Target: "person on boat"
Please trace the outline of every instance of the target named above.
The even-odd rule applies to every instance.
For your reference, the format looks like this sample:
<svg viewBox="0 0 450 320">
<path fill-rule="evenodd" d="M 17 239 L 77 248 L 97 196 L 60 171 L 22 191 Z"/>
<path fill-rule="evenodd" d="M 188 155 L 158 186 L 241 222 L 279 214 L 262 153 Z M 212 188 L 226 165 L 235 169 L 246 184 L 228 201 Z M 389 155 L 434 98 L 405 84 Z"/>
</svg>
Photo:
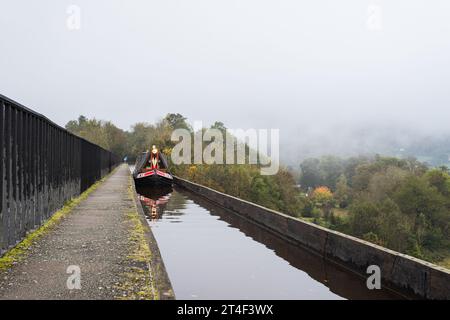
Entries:
<svg viewBox="0 0 450 320">
<path fill-rule="evenodd" d="M 152 147 L 152 148 L 150 156 L 150 163 L 151 169 L 159 169 L 159 154 L 158 150 L 154 144 Z"/>
</svg>

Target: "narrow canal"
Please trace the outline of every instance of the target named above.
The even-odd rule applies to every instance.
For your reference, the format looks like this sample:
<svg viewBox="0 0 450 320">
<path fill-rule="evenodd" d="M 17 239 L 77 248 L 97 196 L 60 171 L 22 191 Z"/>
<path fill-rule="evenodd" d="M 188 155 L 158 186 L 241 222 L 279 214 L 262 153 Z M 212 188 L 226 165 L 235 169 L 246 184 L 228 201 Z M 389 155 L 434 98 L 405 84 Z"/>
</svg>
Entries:
<svg viewBox="0 0 450 320">
<path fill-rule="evenodd" d="M 366 280 L 306 250 L 299 247 L 231 212 L 215 205 L 205 199 L 180 188 L 172 189 L 138 189 L 147 219 L 156 239 L 177 299 L 397 299 L 402 298 L 392 292 L 383 290 L 367 290 Z"/>
</svg>

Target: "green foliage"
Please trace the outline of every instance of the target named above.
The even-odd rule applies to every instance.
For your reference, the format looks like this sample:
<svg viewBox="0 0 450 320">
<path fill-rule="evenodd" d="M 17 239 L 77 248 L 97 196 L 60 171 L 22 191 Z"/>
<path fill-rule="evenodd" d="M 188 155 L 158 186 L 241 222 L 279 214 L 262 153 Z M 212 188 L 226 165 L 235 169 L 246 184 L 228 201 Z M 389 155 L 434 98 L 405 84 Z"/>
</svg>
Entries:
<svg viewBox="0 0 450 320">
<path fill-rule="evenodd" d="M 305 201 L 300 192 L 295 186 L 295 181 L 292 176 L 286 169 L 282 168 L 276 175 L 270 176 L 261 176 L 259 167 L 255 165 L 219 165 L 213 164 L 211 165 L 201 165 L 179 166 L 174 167 L 172 171 L 177 175 L 203 185 L 208 186 L 222 192 L 256 203 L 271 209 L 277 210 L 293 216 L 300 216 L 305 206 Z"/>
<path fill-rule="evenodd" d="M 304 217 L 314 217 L 318 212 L 317 208 L 315 208 L 313 201 L 312 201 L 308 198 L 304 198 L 304 206 L 301 215 Z M 320 211 L 319 212 L 320 214 Z"/>
<path fill-rule="evenodd" d="M 383 245 L 383 243 L 379 238 L 377 234 L 373 232 L 369 232 L 362 235 L 362 239 L 376 244 Z"/>
<path fill-rule="evenodd" d="M 450 196 L 450 176 L 448 172 L 448 168 L 444 167 L 442 167 L 438 169 L 433 169 L 427 172 L 424 177 L 429 184 L 437 189 L 442 195 L 447 197 Z"/>
<path fill-rule="evenodd" d="M 417 220 L 422 215 L 423 215 L 432 222 L 438 222 L 443 217 L 445 217 L 446 205 L 446 200 L 444 196 L 438 192 L 436 188 L 429 185 L 425 179 L 417 177 L 409 177 L 399 188 L 395 194 L 393 195 L 396 202 L 399 206 L 402 212 Z"/>
<path fill-rule="evenodd" d="M 175 113 L 170 113 L 165 116 L 163 123 L 164 121 L 172 130 L 175 129 L 186 129 L 190 131 L 192 130 L 192 129 L 188 123 L 186 122 L 187 118 L 178 113 L 174 114 Z"/>
<path fill-rule="evenodd" d="M 351 193 L 351 189 L 348 184 L 346 176 L 342 173 L 339 177 L 336 184 L 336 190 L 334 194 L 334 197 L 338 205 L 342 208 L 346 208 L 349 204 L 351 200 L 352 196 Z"/>
<path fill-rule="evenodd" d="M 334 189 L 334 198 L 338 206 L 342 208 L 349 206 L 348 217 L 337 217 L 331 212 L 324 210 L 316 222 L 407 254 L 432 261 L 438 261 L 448 256 L 450 241 L 450 176 L 447 167 L 429 169 L 423 164 L 412 158 L 402 159 L 387 157 L 376 156 L 371 158 L 364 157 L 345 159 L 335 159 L 328 157 L 306 160 L 301 164 L 302 171 L 301 182 L 303 187 L 314 187 L 319 183 Z M 336 181 L 335 176 L 326 170 L 335 170 L 339 175 Z M 306 205 L 307 215 L 312 216 L 312 209 Z"/>
<path fill-rule="evenodd" d="M 350 207 L 351 215 L 349 219 L 349 224 L 353 235 L 358 237 L 362 237 L 363 235 L 378 229 L 379 213 L 378 209 L 375 204 L 367 201 L 357 201 Z"/>
<path fill-rule="evenodd" d="M 120 129 L 110 122 L 101 121 L 94 119 L 88 119 L 84 116 L 80 115 L 78 120 L 73 120 L 68 122 L 65 127 L 70 132 L 102 147 L 120 156 L 125 156 L 128 152 L 127 137 L 127 133 Z"/>
<path fill-rule="evenodd" d="M 322 174 L 320 171 L 320 159 L 308 159 L 304 160 L 300 166 L 302 174 L 301 173 L 300 184 L 305 188 L 309 187 L 314 188 L 324 184 Z"/>
</svg>

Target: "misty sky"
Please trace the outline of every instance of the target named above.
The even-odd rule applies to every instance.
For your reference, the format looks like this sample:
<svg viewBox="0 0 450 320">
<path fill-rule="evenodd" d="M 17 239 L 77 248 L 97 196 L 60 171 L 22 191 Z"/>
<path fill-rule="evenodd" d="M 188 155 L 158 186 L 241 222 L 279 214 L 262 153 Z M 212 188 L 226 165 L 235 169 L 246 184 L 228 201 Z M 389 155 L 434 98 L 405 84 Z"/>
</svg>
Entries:
<svg viewBox="0 0 450 320">
<path fill-rule="evenodd" d="M 361 128 L 373 123 L 380 127 L 396 125 L 419 131 L 449 132 L 450 104 L 450 2 L 446 0 L 393 0 L 387 1 L 337 0 L 163 0 L 87 0 L 83 1 L 41 0 L 0 0 L 0 93 L 44 114 L 61 125 L 81 114 L 112 121 L 125 130 L 138 121 L 155 121 L 169 112 L 180 112 L 191 120 L 201 120 L 207 125 L 218 119 L 231 128 L 280 128 L 282 138 L 300 139 L 314 133 L 335 136 L 358 124 Z M 73 4 L 81 8 L 81 29 L 69 30 L 67 8 Z"/>
</svg>

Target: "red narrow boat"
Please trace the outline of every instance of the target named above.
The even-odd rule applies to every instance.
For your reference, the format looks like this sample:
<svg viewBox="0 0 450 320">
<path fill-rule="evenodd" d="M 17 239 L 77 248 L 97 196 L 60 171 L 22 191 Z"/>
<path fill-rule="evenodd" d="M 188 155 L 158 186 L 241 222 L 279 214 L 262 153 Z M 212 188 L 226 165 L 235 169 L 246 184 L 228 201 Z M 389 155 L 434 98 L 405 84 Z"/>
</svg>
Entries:
<svg viewBox="0 0 450 320">
<path fill-rule="evenodd" d="M 168 170 L 168 165 L 166 157 L 154 146 L 153 146 L 151 151 L 147 151 L 141 154 L 137 159 L 135 167 L 133 174 L 133 177 L 137 185 L 145 185 L 149 186 L 158 185 L 172 185 L 173 180 L 172 176 Z"/>
</svg>

